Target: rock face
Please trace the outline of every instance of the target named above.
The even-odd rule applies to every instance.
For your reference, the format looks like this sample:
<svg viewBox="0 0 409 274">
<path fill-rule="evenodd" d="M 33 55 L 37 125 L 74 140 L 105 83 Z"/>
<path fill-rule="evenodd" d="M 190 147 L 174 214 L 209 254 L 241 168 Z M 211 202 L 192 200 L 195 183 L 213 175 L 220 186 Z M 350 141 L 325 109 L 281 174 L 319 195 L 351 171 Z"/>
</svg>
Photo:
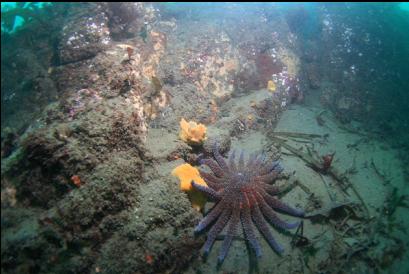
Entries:
<svg viewBox="0 0 409 274">
<path fill-rule="evenodd" d="M 116 40 L 120 40 L 126 38 L 131 38 L 140 35 L 147 35 L 147 33 L 143 33 L 145 24 L 149 22 L 153 22 L 155 17 L 155 13 L 152 7 L 146 6 L 142 3 L 108 3 L 106 8 L 106 12 L 109 18 L 109 28 L 111 32 L 111 36 Z"/>
<path fill-rule="evenodd" d="M 310 64 L 306 66 L 306 72 L 309 84 L 309 87 L 312 89 L 319 89 L 320 87 L 320 79 L 321 79 L 317 66 L 318 65 Z"/>
<path fill-rule="evenodd" d="M 38 70 L 48 76 L 30 84 L 38 89 L 39 94 L 52 93 L 47 89 L 50 85 L 60 93 L 57 102 L 47 106 L 38 119 L 21 137 L 21 142 L 2 141 L 2 157 L 7 158 L 4 167 L 2 163 L 2 272 L 9 273 L 21 272 L 60 273 L 74 272 L 129 273 L 140 271 L 144 273 L 155 273 L 172 269 L 177 271 L 193 258 L 203 239 L 195 239 L 191 232 L 199 216 L 172 179 L 168 169 L 159 177 L 154 171 L 163 167 L 145 147 L 148 121 L 169 103 L 168 91 L 162 87 L 163 79 L 157 86 L 153 84 L 161 56 L 165 51 L 166 35 L 159 30 L 149 30 L 145 38 L 137 35 L 142 23 L 152 21 L 154 17 L 151 6 L 139 3 L 131 6 L 138 12 L 136 18 L 130 18 L 120 12 L 124 9 L 131 13 L 124 4 L 82 4 L 81 8 L 75 9 L 60 22 L 58 33 L 59 41 L 54 50 L 57 58 L 38 66 L 34 62 L 33 73 L 26 76 L 33 77 Z M 27 50 L 21 63 L 21 70 L 28 56 L 38 57 Z M 135 48 L 135 55 L 127 56 L 127 47 Z M 124 40 L 130 33 L 136 33 L 134 41 Z M 16 64 L 16 70 L 20 70 L 20 64 Z M 7 134 L 14 136 L 13 129 Z M 114 42 L 115 38 L 123 43 Z"/>
<path fill-rule="evenodd" d="M 94 57 L 103 50 L 110 40 L 110 34 L 108 26 L 108 18 L 102 8 L 101 6 L 96 8 L 100 11 L 97 13 L 93 10 L 92 15 L 88 16 L 85 15 L 80 18 L 73 18 L 64 25 L 60 42 L 58 46 L 60 62 L 62 65 L 88 59 Z"/>
</svg>

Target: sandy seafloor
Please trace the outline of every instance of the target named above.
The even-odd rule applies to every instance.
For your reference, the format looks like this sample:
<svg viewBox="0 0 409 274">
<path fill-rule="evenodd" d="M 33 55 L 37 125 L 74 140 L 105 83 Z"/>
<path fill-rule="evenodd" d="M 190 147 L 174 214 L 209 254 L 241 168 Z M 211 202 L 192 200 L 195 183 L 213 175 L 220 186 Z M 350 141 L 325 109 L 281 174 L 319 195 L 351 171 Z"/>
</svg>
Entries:
<svg viewBox="0 0 409 274">
<path fill-rule="evenodd" d="M 397 188 L 400 195 L 408 195 L 409 191 L 405 186 L 402 164 L 397 157 L 395 150 L 390 148 L 388 144 L 365 137 L 365 132 L 361 130 L 359 123 L 353 123 L 354 128 L 344 128 L 327 110 L 322 117 L 326 123 L 321 127 L 316 120 L 317 115 L 324 110 L 312 96 L 304 105 L 292 105 L 288 110 L 284 111 L 274 131 L 327 135 L 326 141 L 311 141 L 319 155 L 324 155 L 330 152 L 336 152 L 333 165 L 337 170 L 345 171 L 351 169 L 355 170 L 352 174 L 348 174 L 350 180 L 362 197 L 369 208 L 372 219 L 382 218 L 385 200 L 392 189 Z M 334 238 L 333 225 L 325 222 L 321 223 L 312 222 L 308 219 L 304 219 L 304 235 L 310 239 L 316 239 L 315 243 L 318 250 L 307 267 L 302 249 L 291 247 L 291 235 L 286 235 L 275 230 L 271 227 L 274 237 L 285 247 L 285 253 L 281 256 L 277 255 L 259 233 L 258 235 L 263 251 L 263 257 L 257 261 L 250 254 L 248 248 L 243 240 L 238 239 L 233 242 L 228 255 L 222 266 L 217 266 L 217 258 L 222 241 L 216 241 L 207 259 L 196 259 L 185 273 L 278 273 L 316 273 L 314 269 L 314 263 L 325 261 L 329 254 Z M 330 176 L 321 175 L 310 168 L 301 160 L 282 148 L 281 161 L 285 171 L 291 173 L 318 198 L 323 208 L 330 207 L 332 195 L 334 203 L 351 202 L 359 203 L 358 199 L 350 189 L 344 193 L 334 180 Z M 239 139 L 232 138 L 231 150 L 258 151 L 265 151 L 271 142 L 263 131 L 250 131 Z M 302 208 L 308 208 L 308 193 L 297 185 L 282 198 L 289 204 Z M 408 265 L 408 255 L 405 251 L 399 259 L 387 273 L 407 273 Z M 170 142 L 175 142 L 175 135 L 159 134 L 161 130 L 153 129 L 151 133 L 153 143 L 157 144 L 158 137 L 163 141 L 163 146 L 167 147 Z M 241 98 L 232 99 L 231 105 L 237 107 L 251 99 L 263 96 L 264 90 L 260 90 Z M 395 222 L 400 223 L 406 228 L 409 224 L 409 220 L 405 217 L 408 209 L 398 207 L 395 213 L 396 218 Z M 376 270 L 360 262 L 350 269 L 350 273 L 372 273 Z M 347 248 L 356 248 L 360 239 L 365 239 L 365 235 L 344 237 Z M 209 127 L 210 134 L 223 134 L 223 123 L 219 122 L 219 127 Z M 408 245 L 408 240 L 405 233 L 399 230 L 395 230 L 392 236 L 402 239 Z M 377 242 L 379 255 L 387 245 L 388 239 L 381 238 L 376 241 L 384 241 L 386 245 Z M 297 218 L 280 214 L 286 220 L 294 222 Z M 389 181 L 385 182 L 377 173 L 384 174 Z M 328 185 L 328 191 L 321 177 L 323 176 Z M 169 167 L 169 171 L 177 165 L 175 162 Z M 378 171 L 371 166 L 372 160 Z M 306 143 L 299 143 L 295 146 L 302 146 Z M 155 150 L 161 150 L 160 146 L 156 146 Z"/>
</svg>

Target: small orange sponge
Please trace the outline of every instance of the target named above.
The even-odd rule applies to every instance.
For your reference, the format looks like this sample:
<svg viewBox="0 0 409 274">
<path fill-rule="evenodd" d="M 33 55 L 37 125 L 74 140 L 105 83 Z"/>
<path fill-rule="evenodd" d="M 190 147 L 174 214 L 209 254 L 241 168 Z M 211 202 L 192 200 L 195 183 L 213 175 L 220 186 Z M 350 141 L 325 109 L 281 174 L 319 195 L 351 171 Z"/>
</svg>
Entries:
<svg viewBox="0 0 409 274">
<path fill-rule="evenodd" d="M 180 126 L 181 128 L 179 136 L 185 142 L 191 144 L 201 144 L 206 138 L 206 132 L 207 128 L 202 124 L 196 124 L 198 123 L 192 121 L 188 122 L 184 119 L 182 118 L 180 122 Z"/>
<path fill-rule="evenodd" d="M 267 84 L 267 88 L 270 92 L 274 92 L 276 89 L 276 87 L 275 83 L 271 80 L 269 80 Z"/>
<path fill-rule="evenodd" d="M 172 175 L 178 177 L 180 181 L 180 189 L 188 193 L 188 195 L 193 207 L 198 210 L 204 207 L 206 202 L 206 198 L 203 194 L 192 187 L 191 182 L 194 181 L 198 184 L 206 186 L 208 185 L 205 182 L 200 176 L 198 169 L 186 163 L 181 165 L 177 167 L 172 171 Z"/>
</svg>

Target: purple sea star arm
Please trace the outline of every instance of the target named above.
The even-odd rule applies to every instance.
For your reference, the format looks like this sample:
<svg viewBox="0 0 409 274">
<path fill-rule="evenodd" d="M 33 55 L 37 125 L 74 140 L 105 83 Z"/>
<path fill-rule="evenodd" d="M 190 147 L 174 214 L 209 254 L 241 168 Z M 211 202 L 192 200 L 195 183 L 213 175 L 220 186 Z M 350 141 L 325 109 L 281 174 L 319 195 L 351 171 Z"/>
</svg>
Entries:
<svg viewBox="0 0 409 274">
<path fill-rule="evenodd" d="M 243 170 L 244 166 L 244 154 L 243 150 L 240 154 L 239 161 L 238 160 L 238 165 L 237 169 L 240 171 Z"/>
<path fill-rule="evenodd" d="M 204 229 L 218 217 L 222 213 L 225 203 L 222 201 L 221 201 L 213 207 L 209 213 L 204 217 L 196 227 L 194 231 L 195 233 L 199 233 L 200 232 Z"/>
<path fill-rule="evenodd" d="M 277 178 L 279 174 L 276 170 L 272 170 L 272 171 L 264 175 L 258 176 L 257 175 L 256 180 L 264 182 L 271 182 Z"/>
<path fill-rule="evenodd" d="M 252 226 L 250 210 L 245 204 L 242 209 L 240 218 L 242 223 L 243 228 L 246 238 L 254 250 L 256 254 L 257 257 L 261 257 L 262 253 L 260 245 L 254 233 L 253 226 Z"/>
<path fill-rule="evenodd" d="M 254 168 L 254 164 L 256 160 L 257 156 L 258 155 L 254 153 L 250 155 L 249 154 L 249 159 L 247 163 L 246 168 L 250 170 Z"/>
<path fill-rule="evenodd" d="M 221 189 L 223 186 L 222 184 L 224 180 L 220 178 L 218 178 L 211 174 L 203 171 L 199 169 L 200 176 L 202 177 L 210 188 L 217 190 Z"/>
<path fill-rule="evenodd" d="M 284 252 L 284 248 L 278 243 L 276 241 L 272 235 L 265 220 L 258 207 L 259 206 L 254 206 L 252 209 L 252 217 L 254 222 L 256 226 L 272 248 L 278 253 L 281 254 Z"/>
<path fill-rule="evenodd" d="M 254 162 L 253 168 L 259 170 L 262 165 L 263 165 L 265 158 L 266 157 L 264 153 L 258 157 L 256 157 L 255 164 Z"/>
<path fill-rule="evenodd" d="M 275 161 L 271 163 L 267 163 L 261 168 L 260 175 L 264 175 L 271 172 L 272 170 L 276 170 L 279 173 L 283 170 L 279 163 L 279 161 Z"/>
<path fill-rule="evenodd" d="M 218 258 L 218 263 L 221 264 L 224 260 L 227 254 L 233 239 L 233 238 L 236 234 L 237 229 L 240 218 L 240 211 L 238 210 L 233 210 L 233 212 L 230 220 L 228 225 L 227 234 L 222 244 L 222 245 Z"/>
<path fill-rule="evenodd" d="M 229 170 L 229 168 L 226 162 L 219 152 L 217 143 L 215 143 L 214 146 L 213 150 L 213 154 L 217 162 L 222 170 L 224 170 L 224 172 L 228 172 Z"/>
<path fill-rule="evenodd" d="M 262 182 L 260 184 L 264 190 L 268 192 L 269 194 L 274 195 L 275 195 L 281 192 L 281 189 L 279 187 L 275 186 Z"/>
<path fill-rule="evenodd" d="M 211 159 L 204 159 L 200 161 L 200 163 L 208 166 L 217 177 L 222 177 L 224 176 L 224 172 L 220 167 L 217 162 Z"/>
<path fill-rule="evenodd" d="M 214 201 L 218 201 L 221 199 L 221 195 L 211 188 L 198 184 L 193 181 L 191 183 L 194 188 L 203 193 Z"/>
<path fill-rule="evenodd" d="M 231 214 L 231 210 L 224 210 L 221 215 L 213 226 L 210 230 L 208 234 L 207 239 L 204 245 L 204 252 L 207 256 L 215 240 L 218 235 L 223 229 L 228 221 L 229 221 Z"/>
<path fill-rule="evenodd" d="M 236 172 L 237 170 L 235 162 L 235 151 L 234 151 L 230 154 L 229 158 L 228 162 L 229 162 L 230 171 L 232 172 Z"/>
<path fill-rule="evenodd" d="M 266 193 L 265 192 L 264 198 L 268 205 L 275 209 L 281 210 L 282 212 L 287 213 L 291 215 L 300 217 L 304 216 L 304 211 L 299 209 L 293 208 L 280 201 L 279 200 L 274 198 Z"/>
<path fill-rule="evenodd" d="M 293 223 L 289 223 L 282 220 L 277 216 L 274 212 L 267 204 L 261 196 L 258 200 L 260 205 L 261 211 L 269 222 L 273 225 L 279 228 L 284 229 L 292 229 L 298 227 L 300 223 L 299 221 Z"/>
</svg>

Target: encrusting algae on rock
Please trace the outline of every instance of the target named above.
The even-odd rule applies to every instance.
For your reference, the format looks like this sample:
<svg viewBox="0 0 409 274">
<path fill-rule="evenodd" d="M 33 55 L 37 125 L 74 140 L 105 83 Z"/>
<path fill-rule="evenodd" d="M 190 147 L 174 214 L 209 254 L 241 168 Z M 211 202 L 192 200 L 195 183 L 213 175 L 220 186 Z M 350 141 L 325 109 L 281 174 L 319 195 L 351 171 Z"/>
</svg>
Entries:
<svg viewBox="0 0 409 274">
<path fill-rule="evenodd" d="M 172 175 L 178 177 L 180 181 L 180 189 L 188 194 L 188 195 L 193 207 L 194 208 L 199 211 L 203 208 L 206 202 L 206 198 L 203 194 L 192 187 L 191 182 L 193 181 L 197 184 L 207 186 L 205 182 L 200 176 L 198 169 L 186 163 L 178 166 L 172 171 Z"/>
<path fill-rule="evenodd" d="M 197 124 L 197 123 L 193 121 L 187 122 L 183 117 L 181 121 L 180 120 L 180 125 L 181 129 L 179 135 L 181 139 L 182 140 L 187 143 L 190 144 L 198 145 L 203 143 L 206 138 L 206 132 L 207 128 L 202 124 Z"/>
</svg>

